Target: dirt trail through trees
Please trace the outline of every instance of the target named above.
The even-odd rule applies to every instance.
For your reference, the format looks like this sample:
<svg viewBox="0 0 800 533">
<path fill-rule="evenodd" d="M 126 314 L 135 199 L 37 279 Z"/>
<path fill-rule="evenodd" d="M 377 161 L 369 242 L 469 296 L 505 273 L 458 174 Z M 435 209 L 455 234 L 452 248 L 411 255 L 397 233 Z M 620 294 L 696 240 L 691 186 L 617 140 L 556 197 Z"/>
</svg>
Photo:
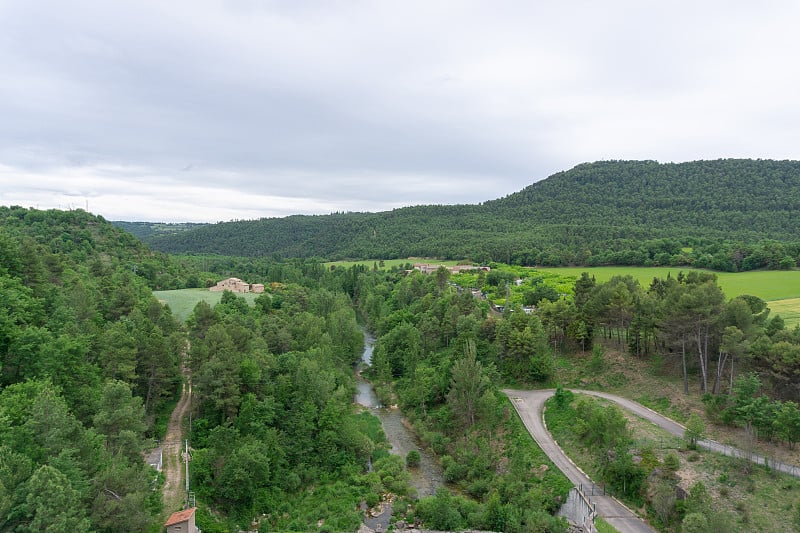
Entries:
<svg viewBox="0 0 800 533">
<path fill-rule="evenodd" d="M 165 483 L 163 489 L 164 511 L 171 512 L 181 509 L 186 496 L 185 487 L 183 453 L 183 440 L 182 429 L 183 421 L 189 409 L 191 394 L 191 382 L 187 380 L 183 386 L 181 398 L 172 413 L 169 421 L 165 438 L 162 446 L 163 450 L 163 471 L 165 478 Z"/>
</svg>

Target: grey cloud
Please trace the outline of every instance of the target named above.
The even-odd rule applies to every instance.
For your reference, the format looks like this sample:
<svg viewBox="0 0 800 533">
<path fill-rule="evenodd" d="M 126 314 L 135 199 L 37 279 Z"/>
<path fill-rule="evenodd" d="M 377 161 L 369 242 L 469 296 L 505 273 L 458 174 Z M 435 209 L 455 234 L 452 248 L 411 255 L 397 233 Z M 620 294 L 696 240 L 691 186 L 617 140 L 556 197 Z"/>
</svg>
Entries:
<svg viewBox="0 0 800 533">
<path fill-rule="evenodd" d="M 776 2 L 769 11 L 747 2 L 672 3 L 655 6 L 632 1 L 543 3 L 521 2 L 406 2 L 402 3 L 209 1 L 75 2 L 33 1 L 0 4 L 0 163 L 8 172 L 30 176 L 28 182 L 9 182 L 0 202 L 88 197 L 111 219 L 125 196 L 147 199 L 168 187 L 176 203 L 184 196 L 200 200 L 210 191 L 221 201 L 247 190 L 254 202 L 213 207 L 209 202 L 190 216 L 241 218 L 339 210 L 376 210 L 412 204 L 477 202 L 500 197 L 579 162 L 612 158 L 683 160 L 735 156 L 797 158 L 798 123 L 796 98 L 800 77 L 793 65 L 800 49 L 791 26 L 799 11 L 792 1 Z M 190 212 L 190 203 L 173 210 L 160 198 L 141 216 L 127 210 L 125 216 L 143 218 Z"/>
</svg>

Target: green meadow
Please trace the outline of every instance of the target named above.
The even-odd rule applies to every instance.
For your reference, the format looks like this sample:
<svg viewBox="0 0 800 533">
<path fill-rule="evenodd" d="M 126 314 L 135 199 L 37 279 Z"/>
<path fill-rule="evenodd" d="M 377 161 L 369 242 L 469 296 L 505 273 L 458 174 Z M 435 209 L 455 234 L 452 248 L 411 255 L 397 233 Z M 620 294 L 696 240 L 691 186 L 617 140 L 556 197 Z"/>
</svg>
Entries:
<svg viewBox="0 0 800 533">
<path fill-rule="evenodd" d="M 754 271 L 737 273 L 715 272 L 718 278 L 718 283 L 729 299 L 743 294 L 754 295 L 768 302 L 772 315 L 780 314 L 790 328 L 800 323 L 800 270 L 788 271 Z M 630 275 L 637 279 L 643 287 L 647 287 L 654 277 L 663 278 L 669 274 L 675 278 L 681 271 L 686 272 L 697 269 L 670 267 L 557 267 L 553 268 L 535 268 L 537 270 L 577 276 L 586 271 L 600 282 L 605 282 L 618 275 Z"/>
<path fill-rule="evenodd" d="M 380 269 L 390 269 L 395 266 L 400 267 L 406 264 L 423 263 L 441 264 L 447 266 L 454 266 L 458 264 L 458 261 L 443 261 L 431 258 L 408 258 L 404 259 L 387 259 L 383 260 L 379 259 L 360 260 L 350 261 L 338 261 L 325 263 L 325 266 L 329 268 L 332 266 L 340 266 L 345 268 L 349 268 L 355 265 L 363 265 L 369 268 L 373 268 L 377 264 Z M 384 264 L 381 266 L 381 261 Z"/>
<path fill-rule="evenodd" d="M 223 292 L 212 292 L 207 289 L 199 288 L 177 290 L 157 291 L 152 292 L 160 302 L 165 303 L 169 306 L 173 314 L 182 322 L 186 320 L 200 301 L 206 301 L 212 307 L 218 303 L 222 296 Z M 259 295 L 254 293 L 243 293 L 236 295 L 244 297 L 247 302 L 252 306 L 254 301 Z"/>
<path fill-rule="evenodd" d="M 715 272 L 720 286 L 729 298 L 744 294 L 753 295 L 767 301 L 800 298 L 800 271 L 754 271 L 737 273 Z M 697 269 L 674 267 L 570 267 L 538 268 L 536 270 L 552 272 L 579 277 L 582 272 L 588 272 L 600 282 L 605 282 L 617 275 L 630 275 L 637 279 L 643 287 L 647 287 L 654 277 L 663 278 L 669 275 L 676 277 L 681 270 L 685 273 Z"/>
<path fill-rule="evenodd" d="M 771 311 L 771 316 L 776 315 L 780 315 L 784 320 L 788 327 L 793 327 L 796 325 L 800 325 L 800 298 L 795 298 L 789 299 L 771 301 L 767 302 Z"/>
</svg>

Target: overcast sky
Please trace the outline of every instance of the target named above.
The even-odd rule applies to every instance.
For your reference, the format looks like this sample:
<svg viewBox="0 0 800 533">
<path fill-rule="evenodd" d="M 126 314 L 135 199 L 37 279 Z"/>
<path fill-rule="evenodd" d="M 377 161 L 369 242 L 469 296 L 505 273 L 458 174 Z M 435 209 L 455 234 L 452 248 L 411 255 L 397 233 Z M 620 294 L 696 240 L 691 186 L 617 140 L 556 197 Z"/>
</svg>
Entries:
<svg viewBox="0 0 800 533">
<path fill-rule="evenodd" d="M 364 0 L 342 1 L 191 0 L 79 1 L 0 0 L 0 205 L 48 208 L 85 208 L 110 220 L 211 221 L 347 211 L 382 211 L 405 205 L 475 203 L 504 196 L 582 162 L 612 159 L 655 159 L 663 162 L 736 157 L 800 160 L 800 1 L 508 1 Z"/>
</svg>

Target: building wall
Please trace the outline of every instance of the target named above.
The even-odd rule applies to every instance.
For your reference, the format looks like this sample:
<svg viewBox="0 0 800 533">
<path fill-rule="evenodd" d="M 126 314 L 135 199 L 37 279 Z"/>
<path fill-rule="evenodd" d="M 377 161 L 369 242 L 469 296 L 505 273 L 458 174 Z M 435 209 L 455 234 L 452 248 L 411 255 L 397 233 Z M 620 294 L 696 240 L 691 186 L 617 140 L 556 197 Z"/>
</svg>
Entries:
<svg viewBox="0 0 800 533">
<path fill-rule="evenodd" d="M 188 520 L 177 523 L 167 527 L 167 533 L 198 533 L 195 523 L 195 517 L 193 513 Z"/>
<path fill-rule="evenodd" d="M 219 282 L 218 282 L 216 286 L 209 288 L 210 291 L 215 292 L 220 292 L 226 290 L 233 292 L 240 293 L 250 292 L 250 285 L 237 278 L 230 278 Z"/>
</svg>

